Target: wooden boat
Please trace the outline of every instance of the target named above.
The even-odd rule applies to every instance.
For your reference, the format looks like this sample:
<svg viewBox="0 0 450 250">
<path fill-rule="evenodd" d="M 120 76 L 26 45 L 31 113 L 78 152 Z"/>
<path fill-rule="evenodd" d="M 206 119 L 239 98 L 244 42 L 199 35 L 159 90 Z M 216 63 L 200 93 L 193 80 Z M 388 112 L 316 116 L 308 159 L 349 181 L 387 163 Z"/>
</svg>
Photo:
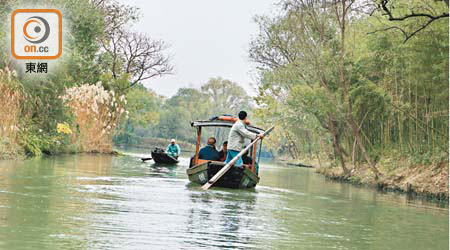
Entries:
<svg viewBox="0 0 450 250">
<path fill-rule="evenodd" d="M 211 127 L 215 128 L 220 127 L 231 128 L 236 120 L 236 118 L 227 116 L 223 117 L 219 116 L 207 121 L 196 121 L 191 123 L 192 127 L 196 128 L 197 132 L 197 140 L 195 156 L 193 158 L 189 167 L 186 171 L 190 181 L 202 185 L 206 183 L 211 178 L 223 167 L 227 164 L 223 163 L 225 162 L 204 160 L 198 158 L 200 147 L 200 140 L 202 127 Z M 242 167 L 238 167 L 234 166 L 223 175 L 214 185 L 215 186 L 230 188 L 251 188 L 256 186 L 260 179 L 258 175 L 259 166 L 258 163 L 257 158 L 259 158 L 259 153 L 257 154 L 258 145 L 262 147 L 262 139 L 261 142 L 257 142 L 250 150 L 250 156 L 252 159 L 251 163 L 246 164 Z M 248 125 L 247 129 L 252 132 L 257 134 L 265 132 L 263 129 Z"/>
<path fill-rule="evenodd" d="M 179 162 L 179 160 L 173 157 L 166 154 L 164 150 L 159 148 L 154 148 L 156 149 L 152 150 L 151 155 L 155 163 L 170 164 L 175 164 Z"/>
</svg>

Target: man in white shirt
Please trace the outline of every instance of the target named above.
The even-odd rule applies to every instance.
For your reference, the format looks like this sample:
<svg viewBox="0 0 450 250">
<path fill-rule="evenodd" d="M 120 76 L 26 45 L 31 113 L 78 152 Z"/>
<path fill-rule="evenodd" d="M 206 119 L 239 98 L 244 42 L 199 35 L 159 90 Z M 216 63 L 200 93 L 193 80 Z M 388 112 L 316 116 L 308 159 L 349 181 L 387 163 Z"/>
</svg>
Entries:
<svg viewBox="0 0 450 250">
<path fill-rule="evenodd" d="M 259 134 L 253 133 L 246 129 L 245 123 L 246 125 L 248 122 L 247 117 L 247 113 L 244 111 L 240 111 L 238 115 L 239 120 L 235 122 L 231 129 L 228 137 L 228 141 L 227 156 L 225 161 L 226 163 L 230 162 L 233 158 L 239 154 L 243 147 L 246 138 L 253 140 L 259 137 L 263 139 L 263 133 Z M 234 166 L 241 166 L 244 164 L 241 157 L 235 162 Z"/>
</svg>

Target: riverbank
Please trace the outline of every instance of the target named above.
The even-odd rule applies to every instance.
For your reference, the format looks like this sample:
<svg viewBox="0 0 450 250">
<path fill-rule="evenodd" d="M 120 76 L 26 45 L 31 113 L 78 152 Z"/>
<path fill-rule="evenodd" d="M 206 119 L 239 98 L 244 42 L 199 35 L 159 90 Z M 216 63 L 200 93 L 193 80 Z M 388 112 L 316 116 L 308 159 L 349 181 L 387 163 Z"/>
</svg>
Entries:
<svg viewBox="0 0 450 250">
<path fill-rule="evenodd" d="M 388 191 L 404 193 L 410 195 L 438 201 L 449 201 L 449 166 L 448 161 L 443 161 L 427 164 L 410 163 L 407 159 L 401 159 L 384 158 L 376 165 L 382 175 L 377 180 L 367 165 L 362 165 L 357 168 L 352 169 L 349 176 L 344 174 L 340 166 L 336 166 L 330 162 L 321 162 L 321 164 L 316 160 L 303 160 L 298 161 L 307 166 L 312 165 L 317 173 L 324 175 L 328 179 L 347 182 L 356 185 L 362 185 L 384 191 Z"/>
</svg>

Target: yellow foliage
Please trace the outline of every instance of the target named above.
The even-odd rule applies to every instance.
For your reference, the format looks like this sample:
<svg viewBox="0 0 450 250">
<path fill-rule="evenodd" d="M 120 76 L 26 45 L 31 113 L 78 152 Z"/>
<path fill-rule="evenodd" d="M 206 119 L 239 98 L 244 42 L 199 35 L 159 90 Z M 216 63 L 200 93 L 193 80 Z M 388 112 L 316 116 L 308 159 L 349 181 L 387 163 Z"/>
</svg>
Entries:
<svg viewBox="0 0 450 250">
<path fill-rule="evenodd" d="M 68 124 L 64 123 L 58 123 L 57 126 L 57 132 L 60 133 L 67 134 L 71 134 L 73 133 Z"/>
</svg>

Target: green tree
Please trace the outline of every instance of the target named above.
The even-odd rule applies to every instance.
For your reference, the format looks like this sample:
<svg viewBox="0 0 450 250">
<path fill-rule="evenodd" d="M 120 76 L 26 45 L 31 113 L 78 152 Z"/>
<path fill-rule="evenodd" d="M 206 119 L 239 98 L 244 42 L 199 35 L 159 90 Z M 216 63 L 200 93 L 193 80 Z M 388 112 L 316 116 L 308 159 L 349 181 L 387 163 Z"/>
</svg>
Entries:
<svg viewBox="0 0 450 250">
<path fill-rule="evenodd" d="M 286 130 L 276 143 L 290 145 L 277 147 L 296 157 L 292 152 L 297 148 L 304 154 L 310 151 L 326 151 L 330 142 L 335 156 L 339 161 L 344 172 L 349 173 L 348 162 L 355 168 L 360 162 L 368 162 L 372 168 L 374 175 L 378 175 L 375 165 L 381 155 L 400 151 L 409 155 L 429 155 L 435 158 L 447 150 L 448 126 L 444 113 L 448 113 L 448 25 L 441 21 L 435 21 L 403 44 L 404 37 L 394 29 L 387 29 L 392 23 L 383 19 L 376 13 L 372 16 L 364 15 L 364 9 L 354 1 L 331 1 L 326 4 L 322 1 L 285 0 L 281 2 L 281 12 L 275 17 L 262 16 L 254 18 L 260 26 L 261 32 L 251 44 L 249 54 L 251 59 L 258 64 L 259 77 L 256 115 L 267 121 L 275 121 Z M 410 28 L 419 27 L 421 19 L 411 19 L 402 24 Z M 431 2 L 432 10 L 438 13 L 447 9 L 442 7 L 442 3 Z M 314 140 L 311 146 L 304 147 L 306 138 Z M 408 1 L 397 0 L 399 6 L 407 7 Z M 421 5 L 419 1 L 413 3 Z"/>
<path fill-rule="evenodd" d="M 151 129 L 160 122 L 160 114 L 163 101 L 161 97 L 157 96 L 157 94 L 139 84 L 132 88 L 131 88 L 126 97 L 127 103 L 125 107 L 128 115 L 124 118 L 120 126 L 119 131 L 114 138 L 114 142 L 128 144 L 138 143 L 140 138 L 147 134 L 138 134 L 139 131 L 147 131 Z"/>
<path fill-rule="evenodd" d="M 208 96 L 211 103 L 211 108 L 212 112 L 218 115 L 225 114 L 231 114 L 235 115 L 241 110 L 251 110 L 251 100 L 244 89 L 236 83 L 229 80 L 223 79 L 219 77 L 209 79 L 207 83 L 201 86 L 201 91 Z"/>
</svg>

